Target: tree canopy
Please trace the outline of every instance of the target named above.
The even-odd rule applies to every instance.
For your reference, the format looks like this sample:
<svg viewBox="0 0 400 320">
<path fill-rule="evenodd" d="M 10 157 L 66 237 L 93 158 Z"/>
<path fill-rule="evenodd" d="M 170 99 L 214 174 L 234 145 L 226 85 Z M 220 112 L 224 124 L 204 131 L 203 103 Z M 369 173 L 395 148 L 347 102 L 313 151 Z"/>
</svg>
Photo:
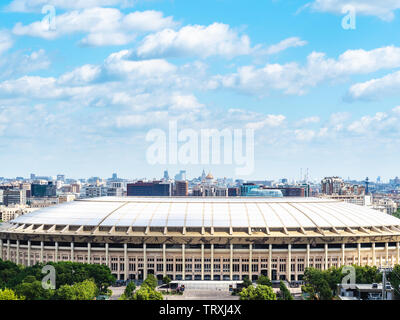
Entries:
<svg viewBox="0 0 400 320">
<path fill-rule="evenodd" d="M 52 265 L 55 269 L 56 275 L 56 290 L 49 289 L 47 290 L 42 287 L 42 280 L 44 276 L 42 269 L 46 264 L 41 263 L 28 267 L 21 266 L 9 261 L 4 261 L 0 259 L 0 289 L 12 289 L 17 295 L 22 296 L 29 300 L 69 299 L 78 300 L 82 299 L 84 300 L 91 299 L 97 294 L 107 294 L 109 286 L 115 281 L 115 277 L 111 273 L 110 269 L 104 265 L 75 263 L 73 262 L 59 262 L 57 263 L 51 262 L 46 265 Z"/>
<path fill-rule="evenodd" d="M 257 282 L 258 285 L 263 285 L 272 286 L 272 282 L 271 281 L 268 277 L 268 276 L 261 275 L 258 279 Z"/>
<path fill-rule="evenodd" d="M 134 293 L 133 300 L 163 300 L 163 295 L 159 292 L 152 288 L 146 285 L 145 286 L 141 286 L 139 290 L 138 290 Z"/>
<path fill-rule="evenodd" d="M 143 280 L 142 286 L 147 286 L 151 288 L 151 289 L 155 289 L 156 288 L 158 284 L 158 280 L 156 278 L 153 274 L 149 274 L 144 281 Z"/>
<path fill-rule="evenodd" d="M 257 287 L 250 285 L 249 287 L 245 288 L 244 287 L 240 293 L 239 292 L 240 298 L 240 300 L 277 300 L 276 294 L 275 294 L 273 290 L 270 286 L 262 285 L 257 285 Z"/>
<path fill-rule="evenodd" d="M 23 300 L 26 298 L 17 296 L 17 295 L 13 290 L 5 288 L 7 289 L 3 289 L 5 290 L 0 289 L 0 300 Z"/>
<path fill-rule="evenodd" d="M 280 281 L 280 287 L 279 296 L 279 300 L 293 300 L 293 296 L 291 294 L 289 290 L 283 281 Z"/>
</svg>

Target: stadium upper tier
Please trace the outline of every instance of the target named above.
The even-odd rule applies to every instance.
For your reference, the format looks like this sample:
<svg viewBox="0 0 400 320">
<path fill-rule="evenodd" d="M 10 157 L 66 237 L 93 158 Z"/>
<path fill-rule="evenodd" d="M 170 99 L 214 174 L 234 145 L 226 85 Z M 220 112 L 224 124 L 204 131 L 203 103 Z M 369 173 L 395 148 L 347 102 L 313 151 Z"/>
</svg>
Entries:
<svg viewBox="0 0 400 320">
<path fill-rule="evenodd" d="M 312 231 L 324 234 L 324 230 L 334 234 L 359 232 L 368 233 L 400 233 L 400 219 L 365 207 L 332 200 L 312 198 L 175 198 L 129 197 L 120 198 L 109 197 L 74 201 L 56 206 L 42 209 L 19 217 L 11 221 L 11 229 L 29 233 L 35 230 L 45 232 L 59 232 L 78 231 L 94 233 L 103 231 L 109 233 L 121 231 L 128 232 L 142 231 L 146 233 L 160 229 L 164 232 L 183 230 L 183 234 L 187 231 L 212 232 L 225 229 L 229 233 L 246 230 L 262 231 L 266 233 L 274 232 L 281 232 L 285 234 L 292 230 L 305 234 Z"/>
</svg>

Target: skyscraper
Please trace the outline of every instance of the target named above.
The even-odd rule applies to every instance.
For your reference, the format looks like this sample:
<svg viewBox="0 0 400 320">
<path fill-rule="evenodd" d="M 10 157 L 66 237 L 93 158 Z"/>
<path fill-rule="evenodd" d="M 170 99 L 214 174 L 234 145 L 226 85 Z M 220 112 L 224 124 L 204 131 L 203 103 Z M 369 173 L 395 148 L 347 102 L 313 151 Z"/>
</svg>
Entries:
<svg viewBox="0 0 400 320">
<path fill-rule="evenodd" d="M 168 170 L 165 170 L 164 173 L 163 180 L 168 181 L 169 179 L 169 175 Z"/>
</svg>

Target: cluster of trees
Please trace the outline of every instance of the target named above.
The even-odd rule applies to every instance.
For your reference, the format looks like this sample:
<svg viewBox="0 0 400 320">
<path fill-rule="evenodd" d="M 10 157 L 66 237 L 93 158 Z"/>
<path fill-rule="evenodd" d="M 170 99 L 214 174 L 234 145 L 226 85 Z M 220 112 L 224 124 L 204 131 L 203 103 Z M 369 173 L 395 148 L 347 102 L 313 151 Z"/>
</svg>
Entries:
<svg viewBox="0 0 400 320">
<path fill-rule="evenodd" d="M 93 300 L 98 294 L 110 295 L 111 291 L 107 288 L 115 281 L 115 277 L 111 273 L 110 269 L 107 266 L 101 265 L 76 263 L 72 262 L 51 262 L 47 264 L 53 266 L 55 270 L 55 289 L 44 289 L 42 285 L 42 279 L 46 274 L 42 274 L 42 268 L 46 265 L 41 263 L 28 267 L 21 266 L 9 261 L 4 261 L 0 259 L 0 285 L 1 295 L 20 299 L 33 300 Z"/>
<path fill-rule="evenodd" d="M 280 290 L 277 295 L 272 288 L 272 282 L 267 276 L 261 275 L 256 282 L 258 286 L 254 286 L 247 276 L 243 280 L 243 284 L 244 288 L 242 290 L 239 294 L 241 300 L 294 300 L 289 290 L 286 286 L 282 280 L 280 283 Z"/>
<path fill-rule="evenodd" d="M 400 209 L 399 207 L 395 213 L 393 213 L 393 217 L 394 216 L 398 218 L 400 218 Z"/>
<path fill-rule="evenodd" d="M 343 272 L 343 266 L 341 267 L 332 267 L 327 270 L 321 270 L 313 268 L 306 268 L 303 279 L 306 285 L 302 286 L 302 291 L 309 294 L 311 300 L 329 300 L 333 299 L 337 288 L 337 284 L 341 283 L 343 278 L 349 274 L 349 272 Z M 354 266 L 356 277 L 356 283 L 361 284 L 375 283 L 381 282 L 382 276 L 376 267 L 352 265 Z M 400 266 L 396 266 L 397 269 Z"/>
<path fill-rule="evenodd" d="M 149 274 L 143 282 L 138 290 L 136 290 L 136 286 L 132 281 L 128 284 L 123 294 L 121 295 L 120 300 L 163 300 L 163 295 L 155 289 L 157 288 L 158 282 L 156 278 L 153 274 Z"/>
</svg>

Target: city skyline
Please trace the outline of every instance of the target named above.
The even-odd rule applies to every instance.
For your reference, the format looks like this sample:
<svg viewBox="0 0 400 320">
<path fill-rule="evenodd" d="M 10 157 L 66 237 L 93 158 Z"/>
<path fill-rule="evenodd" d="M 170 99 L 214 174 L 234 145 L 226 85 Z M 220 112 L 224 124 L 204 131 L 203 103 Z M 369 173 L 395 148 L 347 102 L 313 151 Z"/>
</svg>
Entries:
<svg viewBox="0 0 400 320">
<path fill-rule="evenodd" d="M 375 5 L 366 0 L 353 1 L 355 29 L 345 26 L 349 12 L 341 13 L 346 1 L 315 0 L 308 3 L 273 1 L 257 2 L 250 5 L 242 1 L 205 1 L 197 3 L 182 1 L 91 1 L 89 6 L 82 2 L 9 0 L 2 4 L 0 15 L 0 149 L 0 162 L 7 168 L 0 176 L 28 176 L 31 172 L 56 174 L 63 171 L 67 176 L 106 176 L 113 172 L 129 177 L 139 176 L 161 177 L 163 170 L 199 172 L 204 168 L 227 177 L 235 176 L 235 165 L 150 165 L 145 156 L 150 145 L 145 136 L 152 129 L 167 130 L 169 120 L 177 121 L 179 129 L 254 130 L 254 170 L 250 175 L 237 177 L 246 180 L 285 177 L 296 180 L 300 175 L 299 168 L 310 168 L 310 176 L 319 178 L 336 175 L 358 179 L 382 177 L 384 181 L 399 175 L 398 166 L 400 131 L 400 105 L 398 98 L 400 55 L 400 22 L 397 5 L 392 3 Z"/>
<path fill-rule="evenodd" d="M 165 175 L 167 172 L 169 176 L 169 180 L 181 180 L 183 179 L 178 178 L 183 172 L 185 177 L 183 180 L 189 181 L 201 178 L 203 170 L 206 174 L 210 173 L 214 175 L 214 179 L 225 179 L 249 181 L 271 181 L 278 182 L 285 179 L 288 183 L 305 181 L 319 183 L 326 177 L 337 177 L 347 181 L 356 181 L 364 183 L 367 178 L 370 183 L 388 183 L 397 178 L 398 180 L 398 176 L 392 176 L 385 179 L 383 176 L 358 178 L 356 177 L 347 177 L 339 175 L 326 175 L 319 177 L 314 177 L 310 176 L 309 169 L 307 174 L 307 168 L 301 170 L 302 175 L 297 177 L 280 176 L 274 177 L 270 176 L 266 177 L 261 177 L 253 179 L 243 179 L 233 176 L 220 176 L 216 171 L 203 169 L 199 174 L 187 171 L 187 170 L 181 168 L 176 171 L 171 171 L 167 169 L 163 170 L 159 175 L 153 176 L 121 176 L 118 172 L 114 171 L 109 174 L 104 175 L 76 176 L 70 176 L 63 173 L 51 174 L 31 173 L 27 175 L 18 175 L 13 177 L 9 176 L 0 176 L 0 180 L 2 178 L 6 180 L 17 180 L 17 178 L 22 178 L 25 180 L 40 180 L 43 178 L 50 178 L 58 181 L 58 176 L 63 176 L 63 180 L 67 179 L 76 180 L 89 180 L 96 177 L 105 180 L 120 180 L 118 179 L 127 180 L 138 181 L 142 180 L 149 181 L 165 180 Z"/>
</svg>

